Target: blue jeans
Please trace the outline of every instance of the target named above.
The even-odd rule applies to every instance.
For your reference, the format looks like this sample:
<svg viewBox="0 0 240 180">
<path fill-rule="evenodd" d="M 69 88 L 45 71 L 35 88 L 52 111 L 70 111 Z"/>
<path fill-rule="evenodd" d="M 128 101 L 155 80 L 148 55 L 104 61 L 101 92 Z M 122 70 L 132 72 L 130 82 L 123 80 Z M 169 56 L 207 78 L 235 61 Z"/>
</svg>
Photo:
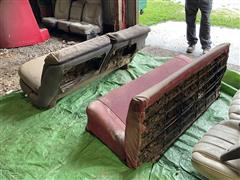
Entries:
<svg viewBox="0 0 240 180">
<path fill-rule="evenodd" d="M 212 8 L 212 0 L 186 0 L 185 3 L 185 11 L 187 27 L 187 40 L 189 45 L 194 45 L 197 43 L 198 39 L 196 36 L 196 26 L 195 22 L 196 20 L 196 16 L 199 9 L 201 12 L 201 16 L 200 31 L 199 36 L 202 47 L 202 49 L 206 49 L 211 48 L 210 26 L 210 15 Z"/>
</svg>

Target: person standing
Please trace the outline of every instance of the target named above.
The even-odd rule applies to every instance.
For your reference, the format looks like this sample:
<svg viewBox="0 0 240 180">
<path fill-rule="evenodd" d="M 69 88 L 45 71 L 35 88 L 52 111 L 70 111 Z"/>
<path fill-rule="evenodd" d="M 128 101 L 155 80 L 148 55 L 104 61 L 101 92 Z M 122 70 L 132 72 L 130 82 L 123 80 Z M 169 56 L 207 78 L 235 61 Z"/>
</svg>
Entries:
<svg viewBox="0 0 240 180">
<path fill-rule="evenodd" d="M 185 12 L 187 28 L 187 37 L 188 45 L 189 45 L 186 51 L 188 53 L 192 53 L 194 50 L 197 43 L 198 39 L 196 36 L 196 18 L 198 10 L 202 11 L 201 12 L 200 32 L 199 34 L 200 42 L 202 46 L 203 52 L 203 54 L 205 54 L 210 50 L 211 46 L 210 27 L 210 16 L 212 8 L 212 0 L 185 0 Z"/>
</svg>

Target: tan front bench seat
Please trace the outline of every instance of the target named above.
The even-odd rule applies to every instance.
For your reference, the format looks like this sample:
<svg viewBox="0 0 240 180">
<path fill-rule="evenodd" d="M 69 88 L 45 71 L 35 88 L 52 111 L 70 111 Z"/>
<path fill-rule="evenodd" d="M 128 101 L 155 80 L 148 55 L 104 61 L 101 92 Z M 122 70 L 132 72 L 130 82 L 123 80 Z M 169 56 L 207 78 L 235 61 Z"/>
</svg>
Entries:
<svg viewBox="0 0 240 180">
<path fill-rule="evenodd" d="M 228 120 L 220 123 L 215 126 L 208 131 L 193 149 L 192 159 L 192 163 L 195 168 L 204 176 L 210 179 L 221 180 L 240 180 L 240 122 L 235 120 Z M 228 150 L 233 148 L 232 152 Z"/>
<path fill-rule="evenodd" d="M 240 120 L 240 90 L 238 90 L 238 91 L 234 96 L 231 104 L 229 110 L 229 118 L 233 120 Z"/>
</svg>

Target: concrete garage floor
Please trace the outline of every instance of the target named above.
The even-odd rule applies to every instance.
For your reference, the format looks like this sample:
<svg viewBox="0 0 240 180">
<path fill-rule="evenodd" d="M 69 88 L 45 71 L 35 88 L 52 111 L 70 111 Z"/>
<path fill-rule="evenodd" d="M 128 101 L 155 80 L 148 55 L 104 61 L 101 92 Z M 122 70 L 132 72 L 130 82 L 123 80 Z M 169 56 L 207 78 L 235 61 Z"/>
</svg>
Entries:
<svg viewBox="0 0 240 180">
<path fill-rule="evenodd" d="M 151 31 L 149 35 L 146 40 L 146 45 L 155 48 L 161 48 L 169 50 L 178 52 L 182 54 L 186 54 L 187 43 L 186 38 L 186 22 L 175 22 L 169 21 L 164 23 L 160 23 L 156 25 L 151 26 Z M 218 27 L 213 26 L 211 29 L 212 42 L 212 47 L 222 43 L 227 42 L 231 43 L 230 52 L 228 63 L 230 68 L 236 70 L 240 71 L 240 38 L 239 33 L 240 35 L 240 29 L 234 29 Z M 201 55 L 202 51 L 201 46 L 199 41 L 196 47 L 195 51 L 192 55 L 197 57 Z M 199 25 L 197 25 L 197 35 L 199 31 Z"/>
</svg>

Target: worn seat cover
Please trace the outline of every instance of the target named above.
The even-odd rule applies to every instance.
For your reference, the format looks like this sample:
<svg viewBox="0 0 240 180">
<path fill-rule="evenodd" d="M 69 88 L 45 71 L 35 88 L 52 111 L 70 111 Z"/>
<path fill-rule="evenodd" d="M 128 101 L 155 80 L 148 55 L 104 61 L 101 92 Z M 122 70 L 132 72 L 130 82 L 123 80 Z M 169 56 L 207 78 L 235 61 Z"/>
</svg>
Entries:
<svg viewBox="0 0 240 180">
<path fill-rule="evenodd" d="M 101 33 L 102 29 L 102 7 L 101 0 L 86 0 L 86 2 L 82 11 L 82 17 L 80 22 L 71 22 L 69 26 L 70 32 L 81 34 L 97 34 Z"/>
<path fill-rule="evenodd" d="M 30 87 L 36 92 L 38 92 L 38 90 L 41 85 L 41 79 L 44 63 L 44 61 L 47 55 L 43 55 L 45 56 L 38 57 L 25 63 L 20 67 L 19 71 L 19 75 L 22 80 Z"/>
<path fill-rule="evenodd" d="M 135 38 L 141 37 L 142 36 L 148 33 L 149 32 L 149 28 L 139 25 L 134 25 L 136 26 L 132 26 L 128 28 L 123 31 L 119 32 L 116 32 L 108 33 L 108 35 L 111 39 L 113 42 L 117 42 L 119 43 L 125 41 L 129 41 Z"/>
<path fill-rule="evenodd" d="M 195 146 L 193 150 L 192 159 L 192 163 L 195 168 L 203 175 L 210 179 L 227 180 L 233 179 L 235 180 L 240 179 L 240 159 L 223 162 L 220 161 L 220 156 L 233 146 L 240 143 L 240 127 L 239 121 L 231 120 L 227 120 L 229 121 L 224 121 L 218 124 L 211 128 Z"/>
<path fill-rule="evenodd" d="M 101 1 L 99 0 L 87 0 L 84 6 L 84 1 L 74 1 L 71 8 L 70 15 L 70 19 L 68 20 L 58 20 L 58 28 L 62 30 L 67 32 L 69 31 L 73 33 L 88 35 L 89 34 L 97 34 L 101 33 L 102 29 L 102 12 Z"/>
<path fill-rule="evenodd" d="M 69 20 L 59 20 L 57 21 L 57 25 L 58 29 L 60 29 L 66 32 L 70 31 L 69 30 L 69 26 L 71 23 L 72 22 L 80 22 L 82 17 L 83 10 L 84 4 L 84 0 L 76 0 L 78 1 L 73 1 L 71 7 L 70 11 L 70 15 Z"/>
<path fill-rule="evenodd" d="M 70 18 L 68 19 L 72 20 L 76 20 L 80 21 L 81 20 L 84 6 L 84 0 L 75 0 L 77 1 L 73 1 L 72 4 L 70 11 Z"/>
<path fill-rule="evenodd" d="M 71 4 L 71 0 L 56 0 L 55 6 L 54 17 L 57 19 L 68 19 L 69 15 L 70 8 Z"/>
<path fill-rule="evenodd" d="M 105 52 L 105 48 L 111 46 L 111 43 L 109 38 L 105 35 L 88 40 L 89 41 L 85 41 L 72 46 L 65 48 L 49 54 L 46 58 L 45 61 L 46 64 L 60 64 L 71 60 L 84 55 L 90 54 L 89 56 L 93 56 L 90 53 L 95 53 L 101 51 Z"/>
<path fill-rule="evenodd" d="M 102 15 L 102 5 L 101 0 L 79 0 L 75 1 L 67 0 L 57 0 L 56 3 L 55 8 L 54 17 L 44 17 L 42 20 L 43 23 L 52 28 L 57 27 L 57 28 L 66 32 L 70 32 L 78 34 L 88 35 L 92 34 L 94 35 L 98 34 L 102 32 L 102 22 L 103 24 Z"/>
<path fill-rule="evenodd" d="M 82 21 L 88 23 L 99 26 L 100 28 L 102 25 L 102 5 L 101 0 L 86 0 L 86 3 L 83 10 Z"/>
<path fill-rule="evenodd" d="M 236 94 L 234 96 L 229 109 L 229 118 L 233 120 L 240 120 L 240 90 L 238 90 Z"/>
<path fill-rule="evenodd" d="M 124 146 L 125 126 L 130 102 L 134 96 L 138 94 L 156 84 L 162 81 L 170 75 L 190 63 L 192 61 L 186 57 L 181 55 L 155 69 L 150 72 L 127 84 L 119 88 L 114 90 L 90 104 L 87 109 L 88 118 L 88 122 L 87 129 L 94 133 L 98 137 L 112 149 L 121 159 L 125 159 Z"/>
<path fill-rule="evenodd" d="M 107 95 L 100 98 L 98 100 L 102 102 L 109 107 L 111 107 L 112 111 L 124 122 L 125 125 L 126 121 L 127 115 L 130 102 L 131 101 L 133 97 L 163 80 L 171 74 L 175 72 L 190 62 L 191 62 L 191 60 L 184 56 L 178 56 L 169 62 L 140 77 L 137 79 L 127 84 L 121 88 L 114 90 L 110 93 Z M 119 106 L 120 105 L 123 107 L 119 108 Z M 120 98 L 115 98 L 117 97 L 122 97 Z"/>
</svg>

